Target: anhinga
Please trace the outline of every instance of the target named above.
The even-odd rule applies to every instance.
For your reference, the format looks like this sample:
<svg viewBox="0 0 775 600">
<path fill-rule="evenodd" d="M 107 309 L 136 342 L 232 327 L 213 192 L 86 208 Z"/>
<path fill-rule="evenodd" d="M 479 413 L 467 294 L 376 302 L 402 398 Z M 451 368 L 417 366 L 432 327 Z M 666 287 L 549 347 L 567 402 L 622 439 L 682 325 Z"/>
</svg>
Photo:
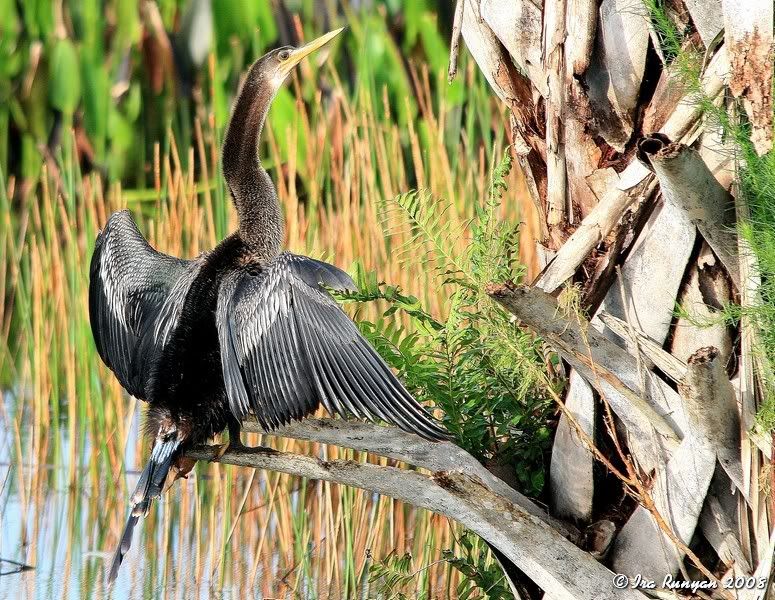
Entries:
<svg viewBox="0 0 775 600">
<path fill-rule="evenodd" d="M 147 244 L 127 210 L 114 213 L 97 239 L 90 272 L 90 320 L 99 355 L 130 394 L 149 402 L 145 428 L 154 441 L 151 454 L 131 499 L 132 509 L 107 578 L 112 582 L 131 543 L 134 526 L 160 494 L 169 472 L 190 446 L 204 442 L 228 426 L 230 445 L 239 445 L 240 421 L 251 413 L 267 431 L 314 412 L 321 403 L 329 412 L 371 419 L 376 417 L 435 441 L 448 435 L 407 391 L 324 288 L 353 289 L 351 277 L 330 264 L 281 250 L 284 234 L 283 218 L 274 185 L 258 159 L 258 142 L 272 98 L 297 63 L 339 34 L 337 29 L 300 48 L 284 47 L 270 52 L 252 64 L 234 106 L 222 153 L 223 173 L 239 216 L 239 230 L 199 257 L 187 261 L 160 253 Z"/>
</svg>

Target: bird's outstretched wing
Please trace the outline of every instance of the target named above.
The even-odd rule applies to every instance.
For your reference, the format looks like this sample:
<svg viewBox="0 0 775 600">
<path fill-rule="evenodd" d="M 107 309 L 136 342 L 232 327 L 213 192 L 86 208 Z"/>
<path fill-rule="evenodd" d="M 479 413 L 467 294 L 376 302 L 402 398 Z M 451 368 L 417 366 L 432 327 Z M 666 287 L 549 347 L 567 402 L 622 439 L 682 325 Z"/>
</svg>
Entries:
<svg viewBox="0 0 775 600">
<path fill-rule="evenodd" d="M 224 278 L 219 291 L 217 317 L 223 372 L 231 410 L 238 420 L 253 412 L 263 427 L 270 430 L 311 413 L 322 403 L 329 412 L 371 419 L 376 417 L 429 439 L 446 439 L 448 435 L 406 390 L 383 360 L 362 336 L 354 324 L 320 284 L 336 289 L 350 289 L 355 286 L 349 276 L 333 265 L 285 252 L 258 272 L 242 269 L 233 271 Z"/>
<path fill-rule="evenodd" d="M 102 359 L 130 394 L 145 400 L 145 387 L 154 361 L 173 329 L 181 312 L 188 289 L 196 276 L 201 260 L 183 260 L 160 253 L 153 249 L 141 234 L 128 211 L 124 210 L 113 214 L 97 238 L 90 268 L 89 307 L 91 326 L 97 349 Z"/>
</svg>

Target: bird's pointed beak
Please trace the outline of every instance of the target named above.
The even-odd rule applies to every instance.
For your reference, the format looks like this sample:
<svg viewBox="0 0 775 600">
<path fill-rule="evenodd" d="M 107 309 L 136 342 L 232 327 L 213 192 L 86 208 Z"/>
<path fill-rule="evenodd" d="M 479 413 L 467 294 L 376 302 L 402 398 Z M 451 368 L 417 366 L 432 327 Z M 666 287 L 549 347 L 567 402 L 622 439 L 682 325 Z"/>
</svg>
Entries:
<svg viewBox="0 0 775 600">
<path fill-rule="evenodd" d="M 321 36 L 303 46 L 293 50 L 287 60 L 280 66 L 284 76 L 286 75 L 307 56 L 322 47 L 328 43 L 342 32 L 345 28 L 339 28 Z"/>
</svg>

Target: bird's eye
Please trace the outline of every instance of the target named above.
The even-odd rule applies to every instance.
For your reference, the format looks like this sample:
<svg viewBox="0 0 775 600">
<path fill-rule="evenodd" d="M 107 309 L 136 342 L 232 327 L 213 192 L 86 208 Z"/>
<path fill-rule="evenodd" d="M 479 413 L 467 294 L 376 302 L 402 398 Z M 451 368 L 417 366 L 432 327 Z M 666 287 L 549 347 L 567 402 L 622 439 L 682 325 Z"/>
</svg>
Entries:
<svg viewBox="0 0 775 600">
<path fill-rule="evenodd" d="M 290 56 L 290 51 L 288 50 L 283 50 L 279 53 L 278 58 L 282 61 L 287 61 Z"/>
</svg>

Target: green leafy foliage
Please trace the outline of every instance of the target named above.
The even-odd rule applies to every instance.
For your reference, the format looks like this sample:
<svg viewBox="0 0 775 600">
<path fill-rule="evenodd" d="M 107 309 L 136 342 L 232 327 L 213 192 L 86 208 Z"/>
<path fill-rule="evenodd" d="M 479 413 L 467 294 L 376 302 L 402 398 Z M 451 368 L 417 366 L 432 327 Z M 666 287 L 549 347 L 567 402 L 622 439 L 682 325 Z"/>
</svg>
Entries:
<svg viewBox="0 0 775 600">
<path fill-rule="evenodd" d="M 51 59 L 49 97 L 52 106 L 67 115 L 71 115 L 78 105 L 81 96 L 80 73 L 78 55 L 75 47 L 69 39 L 61 39 L 55 44 Z"/>
<path fill-rule="evenodd" d="M 196 146 L 194 117 L 198 118 L 206 136 L 220 136 L 242 74 L 250 63 L 267 50 L 282 43 L 309 40 L 331 28 L 346 25 L 348 30 L 327 50 L 328 57 L 310 60 L 294 81 L 300 85 L 282 88 L 269 115 L 269 124 L 283 157 L 296 151 L 296 167 L 304 183 L 315 174 L 306 173 L 306 153 L 313 144 L 296 102 L 300 99 L 307 105 L 321 101 L 316 94 L 340 83 L 361 112 L 384 120 L 415 123 L 421 136 L 427 135 L 419 107 L 416 78 L 427 64 L 433 103 L 446 108 L 463 106 L 478 116 L 491 99 L 484 85 L 466 85 L 461 77 L 450 86 L 445 79 L 448 40 L 446 3 L 436 0 L 401 3 L 377 2 L 355 7 L 327 8 L 324 15 L 317 3 L 299 0 L 245 2 L 241 0 L 159 0 L 155 3 L 165 32 L 154 31 L 157 21 L 142 11 L 144 4 L 135 0 L 65 0 L 59 4 L 44 0 L 0 0 L 0 131 L 0 168 L 9 176 L 35 177 L 41 164 L 35 152 L 23 150 L 18 157 L 9 156 L 6 146 L 21 135 L 23 146 L 33 148 L 49 139 L 55 120 L 51 112 L 59 111 L 63 133 L 82 125 L 94 154 L 87 159 L 99 170 L 122 182 L 122 188 L 151 186 L 154 143 L 166 147 L 173 139 L 187 168 L 187 148 Z M 197 29 L 190 27 L 196 7 L 211 4 L 213 43 L 206 48 L 214 60 L 192 68 L 186 50 Z M 446 119 L 447 131 L 456 137 L 461 127 L 462 110 Z M 162 49 L 168 41 L 176 45 L 177 62 L 170 66 Z M 345 75 L 334 82 L 325 78 L 332 69 Z M 180 75 L 190 66 L 192 80 L 182 84 Z M 214 115 L 214 131 L 209 131 L 211 110 Z M 489 123 L 480 134 L 490 136 Z M 408 139 L 401 139 L 402 147 L 408 148 Z M 474 117 L 466 117 L 474 130 Z"/>
<path fill-rule="evenodd" d="M 500 566 L 485 543 L 477 535 L 465 531 L 458 540 L 458 551 L 446 550 L 442 553 L 446 561 L 463 575 L 463 579 L 457 590 L 457 596 L 459 600 L 467 600 L 471 598 L 483 598 L 489 600 L 510 600 L 514 598 L 507 580 Z"/>
<path fill-rule="evenodd" d="M 416 261 L 434 264 L 439 281 L 451 292 L 450 310 L 444 317 L 430 314 L 416 297 L 403 293 L 399 288 L 378 282 L 376 275 L 356 268 L 357 293 L 336 293 L 341 301 L 383 302 L 387 307 L 378 321 L 359 320 L 359 328 L 388 363 L 398 370 L 404 382 L 418 399 L 441 410 L 445 427 L 454 435 L 456 442 L 482 461 L 493 461 L 510 467 L 523 488 L 534 495 L 540 493 L 544 485 L 544 457 L 551 437 L 547 421 L 551 405 L 541 386 L 545 380 L 539 341 L 519 328 L 508 313 L 490 299 L 485 288 L 493 282 L 519 281 L 523 270 L 517 259 L 518 227 L 499 218 L 500 202 L 512 161 L 508 151 L 494 170 L 488 198 L 476 210 L 475 217 L 461 229 L 445 219 L 446 207 L 429 196 L 415 192 L 401 195 L 394 202 L 413 234 L 403 250 L 407 269 Z M 464 533 L 459 542 L 460 551 L 446 550 L 443 558 L 464 576 L 456 592 L 459 598 L 511 599 L 512 595 L 498 563 L 493 561 L 487 546 L 473 534 Z M 413 569 L 411 555 L 390 555 L 370 568 L 371 581 L 377 583 L 385 598 L 407 598 L 403 591 L 415 585 L 414 579 L 422 569 Z M 452 237 L 467 234 L 471 240 L 462 254 L 453 253 Z M 409 325 L 402 325 L 399 316 L 404 315 Z"/>
<path fill-rule="evenodd" d="M 417 574 L 414 569 L 412 556 L 409 552 L 402 555 L 391 553 L 381 561 L 373 563 L 369 570 L 369 579 L 370 589 L 376 590 L 384 597 L 399 600 L 410 600 L 410 598 L 420 600 L 425 598 L 426 594 L 409 596 L 401 590 L 411 587 Z"/>
<path fill-rule="evenodd" d="M 527 493 L 539 494 L 544 486 L 544 455 L 548 448 L 551 434 L 546 422 L 552 405 L 542 388 L 544 377 L 540 342 L 531 334 L 520 329 L 509 314 L 489 298 L 485 287 L 494 282 L 519 281 L 523 270 L 516 258 L 518 227 L 499 220 L 498 213 L 505 177 L 512 165 L 508 152 L 493 173 L 491 190 L 486 201 L 476 209 L 476 217 L 461 230 L 445 220 L 443 204 L 417 192 L 400 195 L 395 202 L 414 234 L 403 250 L 406 268 L 412 268 L 411 261 L 433 262 L 440 282 L 449 290 L 451 300 L 448 315 L 430 315 L 417 299 L 392 286 L 378 283 L 376 277 L 359 269 L 356 276 L 359 292 L 339 295 L 342 300 L 365 302 L 384 301 L 388 306 L 377 322 L 360 321 L 358 326 L 386 360 L 398 371 L 410 390 L 421 400 L 441 409 L 444 424 L 460 445 L 479 459 L 509 466 Z M 466 251 L 459 255 L 452 252 L 451 237 L 466 234 L 471 238 Z M 408 316 L 408 325 L 402 325 L 398 315 Z"/>
<path fill-rule="evenodd" d="M 775 375 L 772 371 L 772 366 L 775 362 L 775 152 L 771 151 L 759 157 L 750 143 L 741 143 L 740 189 L 748 205 L 750 213 L 749 219 L 741 225 L 740 234 L 746 240 L 757 260 L 760 279 L 757 302 L 753 306 L 740 309 L 741 315 L 748 316 L 756 326 L 759 336 L 759 351 L 765 360 L 760 361 L 760 373 L 766 384 L 766 394 L 758 416 L 759 425 L 768 432 L 775 430 Z"/>
<path fill-rule="evenodd" d="M 668 61 L 672 61 L 681 54 L 684 37 L 683 32 L 679 31 L 675 21 L 670 16 L 667 11 L 664 0 L 643 0 L 644 5 L 651 20 L 652 25 L 656 34 L 665 57 Z"/>
<path fill-rule="evenodd" d="M 456 547 L 442 550 L 442 559 L 459 572 L 462 576 L 455 590 L 456 597 L 460 600 L 512 600 L 513 596 L 504 573 L 486 543 L 473 533 L 463 532 L 456 540 Z M 412 556 L 409 552 L 402 555 L 392 552 L 382 560 L 372 563 L 369 568 L 369 593 L 393 600 L 426 600 L 429 596 L 426 588 L 419 579 L 432 564 L 416 566 Z"/>
<path fill-rule="evenodd" d="M 679 27 L 680 21 L 672 16 L 664 0 L 642 0 L 658 39 L 674 84 L 680 85 L 688 93 L 694 95 L 694 100 L 702 110 L 710 109 L 713 103 L 703 95 L 701 80 L 703 64 L 703 53 L 687 37 L 687 32 L 683 26 Z"/>
</svg>

